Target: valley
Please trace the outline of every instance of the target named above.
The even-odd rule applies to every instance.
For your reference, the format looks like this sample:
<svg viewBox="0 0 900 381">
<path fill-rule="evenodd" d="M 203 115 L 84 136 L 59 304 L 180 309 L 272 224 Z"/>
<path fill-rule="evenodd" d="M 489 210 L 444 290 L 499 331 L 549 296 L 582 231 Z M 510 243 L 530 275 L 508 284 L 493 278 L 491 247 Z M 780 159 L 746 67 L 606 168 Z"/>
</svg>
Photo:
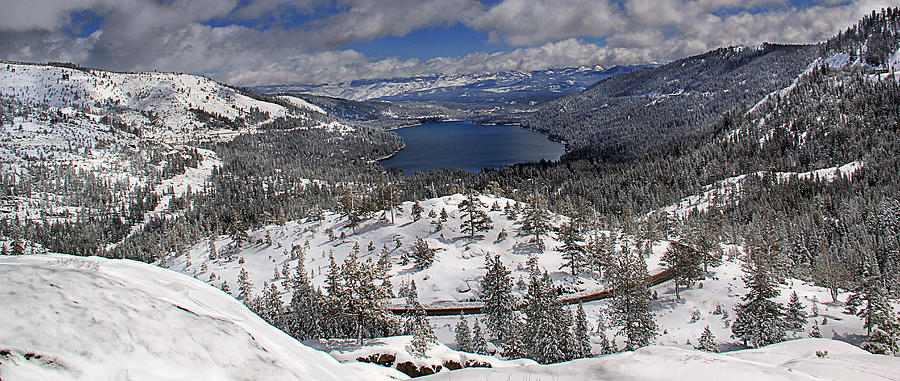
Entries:
<svg viewBox="0 0 900 381">
<path fill-rule="evenodd" d="M 14 380 L 177 379 L 324 379 L 361 380 L 502 378 L 512 380 L 659 379 L 726 377 L 789 380 L 892 380 L 900 367 L 900 139 L 900 8 L 873 11 L 828 40 L 807 44 L 757 44 L 723 47 L 657 64 L 509 70 L 474 74 L 440 74 L 308 84 L 273 84 L 242 88 L 198 74 L 112 71 L 66 63 L 0 62 L 0 322 L 0 378 Z"/>
</svg>

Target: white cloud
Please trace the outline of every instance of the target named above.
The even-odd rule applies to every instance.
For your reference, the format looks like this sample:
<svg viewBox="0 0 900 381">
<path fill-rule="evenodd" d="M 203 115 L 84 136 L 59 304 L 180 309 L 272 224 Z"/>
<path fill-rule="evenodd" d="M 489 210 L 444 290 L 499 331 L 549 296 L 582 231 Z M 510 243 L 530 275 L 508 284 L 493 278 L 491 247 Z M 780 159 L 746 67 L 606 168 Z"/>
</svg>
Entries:
<svg viewBox="0 0 900 381">
<path fill-rule="evenodd" d="M 462 73 L 507 70 L 531 70 L 557 66 L 630 64 L 667 61 L 725 45 L 752 44 L 763 42 L 804 43 L 824 40 L 875 9 L 898 4 L 896 0 L 823 1 L 818 5 L 798 9 L 790 6 L 787 0 L 585 0 L 506 0 L 489 7 L 476 0 L 177 0 L 157 1 L 135 0 L 6 0 L 0 16 L 0 56 L 7 59 L 68 61 L 117 70 L 157 70 L 205 73 L 219 80 L 244 85 L 297 82 L 318 82 L 437 73 Z M 492 40 L 510 45 L 510 50 L 494 53 L 474 52 L 460 57 L 440 57 L 427 60 L 390 58 L 375 60 L 356 51 L 341 48 L 344 44 L 390 36 L 402 36 L 421 28 L 455 25 L 459 23 L 489 34 Z M 84 38 L 72 37 L 65 29 L 71 27 L 71 12 L 88 10 L 104 18 L 99 30 Z M 209 20 L 248 20 L 247 25 L 209 26 Z M 299 15 L 308 20 L 298 24 L 291 18 Z M 585 41 L 606 41 L 604 46 Z"/>
</svg>

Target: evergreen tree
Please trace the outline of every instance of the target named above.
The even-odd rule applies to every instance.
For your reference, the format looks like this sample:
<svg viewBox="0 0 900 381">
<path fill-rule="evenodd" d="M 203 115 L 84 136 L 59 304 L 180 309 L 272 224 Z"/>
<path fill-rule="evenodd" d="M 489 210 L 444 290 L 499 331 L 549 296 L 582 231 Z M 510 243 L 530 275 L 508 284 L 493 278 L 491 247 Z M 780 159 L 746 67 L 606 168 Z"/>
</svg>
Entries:
<svg viewBox="0 0 900 381">
<path fill-rule="evenodd" d="M 785 324 L 786 328 L 796 330 L 801 330 L 807 322 L 807 316 L 805 312 L 805 308 L 799 298 L 795 290 L 791 295 L 785 311 Z"/>
<path fill-rule="evenodd" d="M 779 342 L 784 340 L 785 334 L 783 306 L 773 300 L 779 294 L 774 277 L 777 272 L 776 267 L 778 245 L 770 242 L 754 245 L 749 248 L 750 252 L 744 264 L 745 275 L 743 279 L 748 289 L 748 293 L 742 297 L 742 302 L 735 307 L 736 316 L 732 328 L 732 336 L 739 339 L 746 345 L 755 348 Z"/>
<path fill-rule="evenodd" d="M 455 339 L 457 344 L 457 350 L 464 352 L 473 352 L 473 346 L 472 335 L 468 324 L 466 319 L 464 315 L 460 315 L 460 319 L 456 326 L 454 331 L 455 335 Z"/>
<path fill-rule="evenodd" d="M 472 191 L 468 191 L 465 199 L 460 202 L 458 206 L 461 214 L 462 222 L 461 228 L 463 233 L 469 235 L 470 239 L 475 240 L 476 236 L 478 232 L 490 230 L 492 227 L 492 222 L 489 216 L 481 209 L 483 206 Z"/>
<path fill-rule="evenodd" d="M 416 355 L 423 356 L 432 343 L 437 343 L 437 338 L 430 324 L 427 319 L 424 309 L 418 299 L 418 294 L 415 282 L 413 280 L 406 288 L 404 297 L 406 298 L 407 305 L 413 312 L 411 316 L 407 318 L 406 325 L 408 333 L 412 335 L 411 344 L 411 352 Z"/>
<path fill-rule="evenodd" d="M 410 255 L 415 263 L 415 267 L 419 269 L 425 269 L 429 267 L 433 264 L 435 255 L 435 250 L 430 248 L 427 243 L 422 239 L 417 237 L 412 251 Z"/>
<path fill-rule="evenodd" d="M 360 262 L 355 252 L 351 252 L 342 265 L 341 269 L 342 291 L 340 295 L 340 299 L 336 301 L 345 315 L 355 317 L 355 331 L 358 344 L 362 345 L 362 340 L 367 330 L 380 323 L 390 322 L 393 318 L 385 308 L 385 302 L 389 295 L 378 277 L 379 273 L 372 261 Z"/>
<path fill-rule="evenodd" d="M 422 214 L 424 210 L 422 206 L 419 202 L 420 201 L 415 201 L 412 207 L 411 212 L 414 221 L 417 221 L 422 218 Z"/>
<path fill-rule="evenodd" d="M 217 249 L 214 240 L 210 237 L 208 246 L 209 258 L 210 260 L 215 261 L 218 257 Z"/>
<path fill-rule="evenodd" d="M 529 289 L 525 299 L 524 313 L 526 318 L 524 328 L 525 352 L 529 358 L 543 364 L 560 362 L 569 360 L 572 354 L 568 351 L 571 340 L 567 315 L 561 306 L 549 276 L 546 272 L 541 276 L 533 276 L 529 285 Z"/>
<path fill-rule="evenodd" d="M 534 195 L 527 206 L 525 218 L 522 224 L 522 229 L 529 234 L 534 236 L 533 240 L 538 246 L 539 250 L 543 251 L 543 242 L 542 237 L 551 229 L 550 220 L 550 216 L 546 209 L 546 201 L 541 195 Z"/>
<path fill-rule="evenodd" d="M 484 304 L 482 310 L 485 315 L 485 321 L 490 332 L 503 344 L 510 338 L 509 331 L 516 323 L 517 316 L 515 311 L 516 299 L 512 293 L 513 283 L 509 270 L 502 264 L 499 255 L 494 256 L 486 255 L 486 273 L 481 282 L 482 293 L 480 298 Z"/>
<path fill-rule="evenodd" d="M 715 341 L 715 338 L 707 325 L 701 335 L 698 341 L 698 345 L 694 347 L 696 349 L 711 352 L 718 352 L 718 347 Z"/>
<path fill-rule="evenodd" d="M 253 287 L 252 283 L 249 279 L 249 275 L 245 269 L 241 268 L 238 279 L 238 287 L 239 292 L 238 295 L 238 299 L 245 302 L 245 303 L 249 301 L 253 293 L 251 288 Z"/>
<path fill-rule="evenodd" d="M 472 334 L 472 352 L 478 354 L 487 355 L 489 354 L 486 340 L 479 320 L 475 318 Z"/>
<path fill-rule="evenodd" d="M 561 251 L 561 255 L 565 261 L 562 266 L 569 266 L 571 275 L 575 276 L 582 267 L 586 265 L 587 260 L 584 247 L 579 243 L 582 239 L 580 230 L 576 224 L 571 221 L 561 225 L 558 233 L 558 237 L 562 244 L 557 250 Z"/>
<path fill-rule="evenodd" d="M 590 339 L 588 332 L 589 330 L 587 319 L 583 308 L 583 304 L 579 303 L 575 319 L 575 323 L 573 331 L 573 349 L 572 358 L 584 358 L 592 356 L 592 351 Z"/>
<path fill-rule="evenodd" d="M 617 352 L 617 350 L 607 337 L 606 332 L 607 327 L 606 320 L 602 311 L 601 312 L 598 319 L 598 325 L 597 332 L 600 339 L 601 350 L 600 354 L 602 355 L 611 354 Z"/>
<path fill-rule="evenodd" d="M 863 327 L 867 329 L 867 338 L 859 347 L 873 353 L 892 355 L 900 354 L 900 324 L 886 293 L 882 280 L 877 271 L 867 268 L 864 273 L 863 280 L 848 299 L 848 304 L 861 307 L 857 313 L 863 320 Z"/>
<path fill-rule="evenodd" d="M 626 337 L 626 350 L 632 350 L 649 345 L 656 335 L 656 327 L 651 307 L 647 267 L 641 255 L 637 252 L 626 248 L 618 257 L 609 273 L 611 291 L 613 298 L 610 304 L 612 315 L 618 325 L 622 326 L 618 334 Z"/>
<path fill-rule="evenodd" d="M 689 287 L 694 281 L 703 278 L 702 257 L 699 251 L 693 247 L 683 242 L 677 241 L 672 241 L 661 259 L 661 263 L 673 272 L 675 288 L 676 299 L 680 299 L 679 290 L 679 285 Z"/>
<path fill-rule="evenodd" d="M 336 323 L 325 320 L 326 315 L 323 296 L 313 287 L 310 279 L 305 269 L 305 257 L 301 254 L 293 275 L 289 281 L 292 292 L 290 304 L 289 326 L 286 331 L 292 336 L 300 341 L 322 337 L 329 333 L 336 333 Z"/>
</svg>

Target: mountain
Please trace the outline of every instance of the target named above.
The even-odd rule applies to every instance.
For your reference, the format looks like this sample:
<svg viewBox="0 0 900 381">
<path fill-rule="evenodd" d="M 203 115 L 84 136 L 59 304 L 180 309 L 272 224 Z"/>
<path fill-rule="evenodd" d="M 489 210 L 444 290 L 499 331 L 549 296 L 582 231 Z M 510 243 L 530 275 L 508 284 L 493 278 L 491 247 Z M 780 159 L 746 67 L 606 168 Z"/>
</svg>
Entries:
<svg viewBox="0 0 900 381">
<path fill-rule="evenodd" d="M 526 72 L 512 71 L 494 73 L 451 75 L 441 74 L 402 78 L 356 80 L 348 82 L 310 85 L 276 85 L 255 87 L 256 90 L 267 93 L 303 93 L 358 101 L 371 100 L 379 100 L 397 102 L 448 102 L 466 104 L 510 103 L 533 104 L 580 91 L 600 80 L 643 68 L 648 65 L 637 65 L 633 66 L 558 68 Z"/>
<path fill-rule="evenodd" d="M 817 51 L 816 47 L 768 44 L 752 47 L 729 47 L 682 59 L 657 67 L 642 69 L 603 80 L 581 92 L 546 103 L 523 120 L 523 125 L 567 142 L 569 158 L 590 157 L 616 161 L 625 161 L 658 152 L 665 145 L 682 140 L 698 131 L 700 127 L 718 120 L 724 112 L 745 102 L 755 102 L 764 95 L 789 83 L 811 63 Z"/>
</svg>

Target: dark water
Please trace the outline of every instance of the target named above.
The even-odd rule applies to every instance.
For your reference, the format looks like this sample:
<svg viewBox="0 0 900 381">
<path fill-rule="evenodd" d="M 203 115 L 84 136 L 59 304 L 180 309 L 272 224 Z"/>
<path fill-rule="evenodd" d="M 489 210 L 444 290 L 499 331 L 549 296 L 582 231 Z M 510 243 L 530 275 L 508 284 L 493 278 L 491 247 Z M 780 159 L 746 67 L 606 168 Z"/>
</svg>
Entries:
<svg viewBox="0 0 900 381">
<path fill-rule="evenodd" d="M 442 168 L 458 168 L 473 172 L 477 172 L 485 168 L 497 168 L 504 165 L 526 162 L 536 162 L 542 159 L 557 160 L 564 152 L 564 145 L 551 141 L 544 135 L 512 125 L 480 125 L 469 122 L 438 122 L 395 130 L 404 140 L 406 147 L 390 159 L 380 162 L 385 169 L 398 168 L 408 175 L 418 171 Z"/>
</svg>

